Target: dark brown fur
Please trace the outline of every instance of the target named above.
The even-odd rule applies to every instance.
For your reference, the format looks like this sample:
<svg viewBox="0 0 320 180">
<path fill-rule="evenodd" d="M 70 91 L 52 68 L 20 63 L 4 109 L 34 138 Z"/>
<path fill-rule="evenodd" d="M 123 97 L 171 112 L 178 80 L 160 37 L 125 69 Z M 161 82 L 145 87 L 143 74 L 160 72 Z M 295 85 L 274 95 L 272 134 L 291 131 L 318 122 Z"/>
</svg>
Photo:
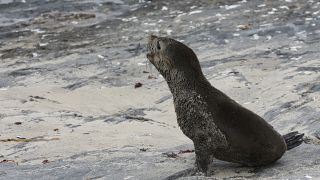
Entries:
<svg viewBox="0 0 320 180">
<path fill-rule="evenodd" d="M 198 59 L 194 52 L 187 46 L 179 42 L 169 38 L 150 36 L 148 42 L 149 53 L 147 55 L 148 60 L 153 64 L 166 80 L 173 95 L 175 109 L 178 123 L 184 134 L 194 142 L 197 168 L 206 173 L 213 157 L 225 161 L 238 163 L 249 166 L 260 166 L 272 163 L 281 157 L 287 149 L 286 144 L 282 136 L 270 125 L 263 119 L 251 111 L 243 107 L 217 89 L 212 86 L 203 75 Z"/>
</svg>

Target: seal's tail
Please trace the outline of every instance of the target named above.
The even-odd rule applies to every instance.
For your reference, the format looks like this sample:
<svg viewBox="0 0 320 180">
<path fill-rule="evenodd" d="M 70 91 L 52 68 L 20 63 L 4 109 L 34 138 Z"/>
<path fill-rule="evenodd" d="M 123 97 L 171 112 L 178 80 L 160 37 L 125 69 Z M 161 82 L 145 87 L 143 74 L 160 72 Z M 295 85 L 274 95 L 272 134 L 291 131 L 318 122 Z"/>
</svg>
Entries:
<svg viewBox="0 0 320 180">
<path fill-rule="evenodd" d="M 302 134 L 297 131 L 293 131 L 295 132 L 291 132 L 282 136 L 283 137 L 285 141 L 287 146 L 287 150 L 289 150 L 298 146 L 303 143 L 303 138 L 304 134 L 302 132 Z"/>
</svg>

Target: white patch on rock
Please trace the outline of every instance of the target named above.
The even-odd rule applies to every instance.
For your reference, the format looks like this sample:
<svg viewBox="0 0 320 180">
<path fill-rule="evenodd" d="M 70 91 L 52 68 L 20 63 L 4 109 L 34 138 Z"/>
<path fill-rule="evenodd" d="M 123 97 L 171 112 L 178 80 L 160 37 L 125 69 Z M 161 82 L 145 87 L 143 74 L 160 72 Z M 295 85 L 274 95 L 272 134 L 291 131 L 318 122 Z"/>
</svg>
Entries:
<svg viewBox="0 0 320 180">
<path fill-rule="evenodd" d="M 292 57 L 291 60 L 299 60 L 303 57 L 301 56 L 297 57 Z"/>
<path fill-rule="evenodd" d="M 161 10 L 163 11 L 167 11 L 168 9 L 168 7 L 164 6 L 163 6 Z"/>
<path fill-rule="evenodd" d="M 42 47 L 47 46 L 49 44 L 47 43 L 39 43 L 39 46 Z"/>
<path fill-rule="evenodd" d="M 133 176 L 126 176 L 128 177 L 124 177 L 123 180 L 125 180 L 130 179 L 135 177 Z"/>
<path fill-rule="evenodd" d="M 233 9 L 237 8 L 241 6 L 240 4 L 235 4 L 237 5 L 226 5 L 223 7 L 227 10 Z"/>
<path fill-rule="evenodd" d="M 38 53 L 32 53 L 33 58 L 34 57 L 38 57 Z"/>
<path fill-rule="evenodd" d="M 278 8 L 283 9 L 289 10 L 289 7 L 287 6 L 281 6 Z"/>
<path fill-rule="evenodd" d="M 266 38 L 268 41 L 272 39 L 272 36 L 270 35 L 269 34 Z"/>
<path fill-rule="evenodd" d="M 198 6 L 191 6 L 190 9 L 193 9 L 197 7 Z"/>
<path fill-rule="evenodd" d="M 258 34 L 254 34 L 253 37 L 254 40 L 258 40 L 260 37 Z"/>
<path fill-rule="evenodd" d="M 137 17 L 133 16 L 134 17 L 127 18 L 123 18 L 122 21 L 124 22 L 128 22 L 132 21 L 133 22 L 137 22 L 138 21 Z"/>
<path fill-rule="evenodd" d="M 166 33 L 169 35 L 171 35 L 171 34 L 173 30 L 169 29 L 165 31 L 167 32 Z"/>
<path fill-rule="evenodd" d="M 203 11 L 201 10 L 197 10 L 189 12 L 189 15 L 201 13 Z"/>
<path fill-rule="evenodd" d="M 104 59 L 105 57 L 101 55 L 96 55 L 99 57 L 97 58 Z"/>
<path fill-rule="evenodd" d="M 32 29 L 31 32 L 35 32 L 41 34 L 39 33 L 44 33 L 45 31 L 44 30 L 36 29 Z"/>
<path fill-rule="evenodd" d="M 156 23 L 149 23 L 145 22 L 144 25 L 151 26 L 156 26 Z"/>
<path fill-rule="evenodd" d="M 310 179 L 312 179 L 312 177 L 308 175 L 305 175 L 305 178 Z"/>
<path fill-rule="evenodd" d="M 142 62 L 138 63 L 137 62 L 138 66 L 145 66 L 147 64 L 145 63 L 140 63 Z"/>
<path fill-rule="evenodd" d="M 292 51 L 299 51 L 297 50 L 303 48 L 300 46 L 291 46 L 289 49 Z"/>
</svg>

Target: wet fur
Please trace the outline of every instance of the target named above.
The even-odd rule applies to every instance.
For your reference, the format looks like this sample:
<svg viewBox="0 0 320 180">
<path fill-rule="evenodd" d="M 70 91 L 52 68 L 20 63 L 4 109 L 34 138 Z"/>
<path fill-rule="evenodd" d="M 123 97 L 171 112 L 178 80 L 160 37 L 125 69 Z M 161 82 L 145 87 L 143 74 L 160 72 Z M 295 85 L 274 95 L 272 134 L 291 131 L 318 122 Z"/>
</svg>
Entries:
<svg viewBox="0 0 320 180">
<path fill-rule="evenodd" d="M 194 52 L 187 46 L 179 42 L 169 38 L 150 36 L 148 43 L 149 53 L 147 56 L 149 60 L 157 69 L 166 80 L 174 99 L 174 105 L 177 116 L 178 123 L 183 133 L 193 141 L 195 148 L 197 169 L 206 173 L 213 158 L 231 162 L 239 163 L 248 166 L 260 166 L 269 164 L 280 158 L 286 150 L 286 143 L 280 134 L 274 130 L 272 126 L 259 116 L 240 105 L 223 93 L 212 86 L 203 75 L 199 62 Z"/>
</svg>

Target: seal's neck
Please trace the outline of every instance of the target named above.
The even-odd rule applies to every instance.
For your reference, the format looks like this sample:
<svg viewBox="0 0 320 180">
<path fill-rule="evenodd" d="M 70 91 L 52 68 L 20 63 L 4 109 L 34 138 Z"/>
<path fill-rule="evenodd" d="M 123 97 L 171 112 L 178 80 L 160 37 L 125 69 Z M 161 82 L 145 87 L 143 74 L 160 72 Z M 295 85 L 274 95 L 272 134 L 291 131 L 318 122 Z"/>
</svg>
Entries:
<svg viewBox="0 0 320 180">
<path fill-rule="evenodd" d="M 212 86 L 210 84 L 205 77 L 202 72 L 198 72 L 196 73 L 192 72 L 178 71 L 174 69 L 167 73 L 165 78 L 166 80 L 170 90 L 174 97 L 175 96 L 180 96 L 182 91 L 191 93 L 192 92 L 196 92 L 200 93 L 203 89 L 205 89 Z"/>
</svg>

